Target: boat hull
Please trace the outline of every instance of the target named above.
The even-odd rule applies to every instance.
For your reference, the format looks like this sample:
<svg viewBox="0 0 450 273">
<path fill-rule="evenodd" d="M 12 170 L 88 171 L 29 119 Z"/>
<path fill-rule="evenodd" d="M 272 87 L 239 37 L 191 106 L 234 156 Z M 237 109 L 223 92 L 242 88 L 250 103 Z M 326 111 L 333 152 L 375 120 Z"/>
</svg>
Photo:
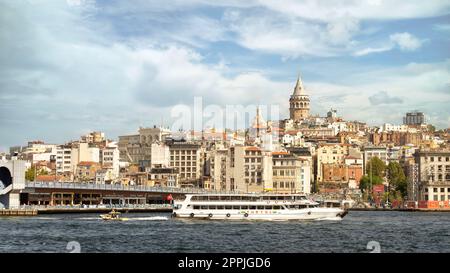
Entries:
<svg viewBox="0 0 450 273">
<path fill-rule="evenodd" d="M 187 211 L 189 210 L 181 211 L 174 211 L 173 216 L 179 218 L 207 219 L 216 220 L 268 220 L 266 221 L 275 220 L 340 220 L 347 214 L 344 210 L 337 208 L 310 208 L 310 209 L 286 211 L 287 210 L 269 211 L 227 211 Z"/>
</svg>

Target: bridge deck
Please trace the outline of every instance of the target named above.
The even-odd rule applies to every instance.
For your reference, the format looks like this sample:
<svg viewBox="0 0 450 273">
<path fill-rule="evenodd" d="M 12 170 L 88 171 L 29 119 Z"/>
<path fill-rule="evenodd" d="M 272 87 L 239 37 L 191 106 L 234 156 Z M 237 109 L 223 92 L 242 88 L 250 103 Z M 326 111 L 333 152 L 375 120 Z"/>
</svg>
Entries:
<svg viewBox="0 0 450 273">
<path fill-rule="evenodd" d="M 199 188 L 187 188 L 165 187 L 152 187 L 137 185 L 131 185 L 101 184 L 86 183 L 74 182 L 42 182 L 38 181 L 36 182 L 27 182 L 25 188 L 24 192 L 34 189 L 66 189 L 89 190 L 119 191 L 145 192 L 150 193 L 173 193 L 184 194 L 217 193 L 229 193 L 231 192 L 221 191 L 207 190 Z"/>
</svg>

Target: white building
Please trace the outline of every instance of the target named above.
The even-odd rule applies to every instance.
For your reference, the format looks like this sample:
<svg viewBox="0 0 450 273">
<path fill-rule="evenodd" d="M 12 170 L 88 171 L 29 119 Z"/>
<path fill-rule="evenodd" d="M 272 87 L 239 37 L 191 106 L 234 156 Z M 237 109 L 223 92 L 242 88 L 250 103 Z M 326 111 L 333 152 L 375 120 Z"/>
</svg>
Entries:
<svg viewBox="0 0 450 273">
<path fill-rule="evenodd" d="M 116 143 L 114 143 L 110 144 L 101 150 L 100 157 L 100 162 L 104 168 L 110 168 L 111 170 L 111 175 L 113 179 L 115 179 L 119 177 L 119 173 L 120 167 L 119 163 L 120 161 L 120 153 L 119 151 Z"/>
<path fill-rule="evenodd" d="M 77 167 L 78 164 L 83 161 L 86 162 L 91 162 L 100 163 L 100 149 L 97 147 L 89 146 L 89 144 L 87 143 L 77 143 L 72 146 L 71 153 L 71 171 L 75 174 Z"/>
<path fill-rule="evenodd" d="M 57 145 L 56 165 L 56 170 L 57 174 L 59 174 L 68 173 L 72 171 L 71 164 L 71 155 L 72 147 L 69 145 L 59 145 L 58 147 Z"/>
<path fill-rule="evenodd" d="M 170 166 L 170 151 L 169 146 L 166 145 L 162 143 L 153 143 L 151 146 L 151 150 L 150 163 L 152 167 L 156 167 L 157 166 L 162 167 L 166 167 Z"/>
</svg>

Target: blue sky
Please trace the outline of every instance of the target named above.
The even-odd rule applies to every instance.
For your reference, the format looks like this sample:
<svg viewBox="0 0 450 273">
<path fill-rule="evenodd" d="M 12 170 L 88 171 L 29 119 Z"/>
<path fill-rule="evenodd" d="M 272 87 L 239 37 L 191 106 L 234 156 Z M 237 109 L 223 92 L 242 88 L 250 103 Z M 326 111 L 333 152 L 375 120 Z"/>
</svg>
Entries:
<svg viewBox="0 0 450 273">
<path fill-rule="evenodd" d="M 52 143 L 61 143 L 93 130 L 102 130 L 111 138 L 136 131 L 139 126 L 150 126 L 161 122 L 170 123 L 170 109 L 177 104 L 193 104 L 193 96 L 202 96 L 205 104 L 279 104 L 282 117 L 288 117 L 288 100 L 299 72 L 312 101 L 311 113 L 323 115 L 332 107 L 338 110 L 339 115 L 349 120 L 360 120 L 371 125 L 380 125 L 385 122 L 400 124 L 405 111 L 424 110 L 430 123 L 442 128 L 450 127 L 450 1 L 386 1 L 382 0 L 352 1 L 276 1 L 272 0 L 228 1 L 204 1 L 200 0 L 168 1 L 104 1 L 78 0 L 56 1 L 32 0 L 24 1 L 0 0 L 0 121 L 3 129 L 0 135 L 0 150 L 37 139 Z"/>
</svg>

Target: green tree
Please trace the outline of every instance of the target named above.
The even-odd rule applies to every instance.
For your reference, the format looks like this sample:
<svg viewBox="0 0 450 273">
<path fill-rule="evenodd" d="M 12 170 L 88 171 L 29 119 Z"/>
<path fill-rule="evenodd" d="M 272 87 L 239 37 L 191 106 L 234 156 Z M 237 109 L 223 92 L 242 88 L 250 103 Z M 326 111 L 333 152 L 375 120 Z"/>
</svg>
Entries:
<svg viewBox="0 0 450 273">
<path fill-rule="evenodd" d="M 34 181 L 35 179 L 36 168 L 35 166 L 31 166 L 26 172 L 25 175 L 25 179 L 28 181 Z"/>
<path fill-rule="evenodd" d="M 377 157 L 373 157 L 367 162 L 366 169 L 366 173 L 370 178 L 371 174 L 373 176 L 377 176 L 383 178 L 385 175 L 386 165 L 382 160 Z"/>
<path fill-rule="evenodd" d="M 370 176 L 366 175 L 360 179 L 360 189 L 363 190 L 367 190 L 371 187 Z M 383 179 L 381 177 L 377 176 L 372 176 L 372 186 L 375 185 L 379 185 L 383 183 Z"/>
<path fill-rule="evenodd" d="M 403 198 L 407 193 L 407 181 L 403 169 L 399 163 L 397 162 L 390 162 L 388 165 L 386 170 L 390 187 L 393 192 L 394 196 L 397 194 L 394 192 L 399 192 Z"/>
<path fill-rule="evenodd" d="M 25 179 L 28 181 L 35 181 L 36 177 L 35 176 L 37 175 L 48 175 L 48 171 L 41 169 L 38 173 L 35 166 L 31 166 L 26 172 L 25 175 Z"/>
</svg>

